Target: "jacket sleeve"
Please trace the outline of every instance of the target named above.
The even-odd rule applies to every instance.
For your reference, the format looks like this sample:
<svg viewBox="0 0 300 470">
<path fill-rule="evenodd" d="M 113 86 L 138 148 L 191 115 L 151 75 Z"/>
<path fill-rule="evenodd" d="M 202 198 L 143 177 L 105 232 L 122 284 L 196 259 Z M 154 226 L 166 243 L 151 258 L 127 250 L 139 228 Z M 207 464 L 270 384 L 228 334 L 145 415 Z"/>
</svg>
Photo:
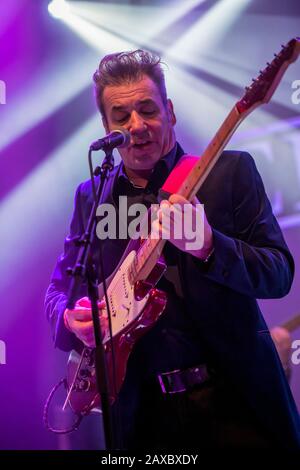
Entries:
<svg viewBox="0 0 300 470">
<path fill-rule="evenodd" d="M 78 249 L 73 241 L 84 232 L 84 228 L 81 207 L 81 185 L 77 189 L 75 197 L 74 210 L 70 226 L 69 234 L 66 238 L 64 244 L 64 249 L 63 254 L 59 257 L 51 278 L 50 284 L 47 290 L 45 298 L 45 309 L 47 318 L 51 326 L 55 346 L 65 351 L 69 351 L 79 345 L 79 339 L 65 327 L 63 319 L 63 314 L 66 307 L 68 290 L 70 282 L 70 279 L 66 272 L 68 267 L 73 267 L 77 258 Z M 83 285 L 80 293 L 79 298 L 87 294 Z"/>
<path fill-rule="evenodd" d="M 220 231 L 213 228 L 214 254 L 207 268 L 201 267 L 209 278 L 240 293 L 256 298 L 278 298 L 287 294 L 291 288 L 294 272 L 294 264 L 293 259 L 284 240 L 281 230 L 272 212 L 272 208 L 265 192 L 264 186 L 253 159 L 248 153 L 241 153 L 237 162 L 232 181 L 232 201 L 234 225 L 234 237 L 228 236 Z"/>
</svg>

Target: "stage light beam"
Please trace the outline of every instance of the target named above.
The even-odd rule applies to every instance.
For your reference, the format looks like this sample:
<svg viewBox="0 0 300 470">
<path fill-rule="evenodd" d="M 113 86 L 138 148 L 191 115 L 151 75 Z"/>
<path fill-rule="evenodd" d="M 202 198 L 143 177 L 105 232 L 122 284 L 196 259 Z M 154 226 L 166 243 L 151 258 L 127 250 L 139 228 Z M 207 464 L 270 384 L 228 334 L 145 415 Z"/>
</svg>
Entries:
<svg viewBox="0 0 300 470">
<path fill-rule="evenodd" d="M 68 3 L 64 0 L 53 0 L 49 3 L 48 8 L 48 10 L 51 15 L 55 18 L 59 19 L 63 19 L 69 12 L 70 11 L 70 7 Z"/>
</svg>

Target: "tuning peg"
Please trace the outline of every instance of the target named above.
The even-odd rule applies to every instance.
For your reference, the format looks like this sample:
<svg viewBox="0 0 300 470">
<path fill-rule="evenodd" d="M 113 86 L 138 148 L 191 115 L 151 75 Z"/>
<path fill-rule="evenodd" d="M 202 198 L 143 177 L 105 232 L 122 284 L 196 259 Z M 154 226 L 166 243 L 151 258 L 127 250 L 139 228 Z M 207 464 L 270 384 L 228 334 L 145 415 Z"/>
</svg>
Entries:
<svg viewBox="0 0 300 470">
<path fill-rule="evenodd" d="M 277 59 L 278 55 L 279 54 L 274 53 L 274 57 L 276 57 Z"/>
<path fill-rule="evenodd" d="M 281 44 L 281 47 L 284 48 L 285 48 L 285 45 Z"/>
<path fill-rule="evenodd" d="M 267 66 L 270 66 L 270 64 L 271 63 L 267 62 Z"/>
</svg>

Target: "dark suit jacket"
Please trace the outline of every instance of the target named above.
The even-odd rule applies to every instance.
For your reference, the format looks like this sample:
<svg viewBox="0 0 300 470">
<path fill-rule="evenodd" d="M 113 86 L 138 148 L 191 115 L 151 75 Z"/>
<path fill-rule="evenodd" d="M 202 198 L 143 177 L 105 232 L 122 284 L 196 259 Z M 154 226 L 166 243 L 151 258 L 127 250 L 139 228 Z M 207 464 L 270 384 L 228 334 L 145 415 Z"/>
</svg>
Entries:
<svg viewBox="0 0 300 470">
<path fill-rule="evenodd" d="M 262 423 L 275 434 L 286 448 L 300 448 L 300 426 L 298 413 L 282 367 L 268 329 L 256 302 L 256 298 L 280 298 L 289 292 L 293 278 L 294 264 L 270 205 L 253 159 L 249 154 L 225 150 L 198 193 L 198 198 L 204 205 L 208 220 L 213 228 L 215 253 L 212 260 L 207 266 L 191 255 L 182 252 L 178 253 L 179 270 L 188 311 L 199 335 L 199 339 L 215 363 L 244 396 Z M 65 308 L 69 280 L 64 270 L 75 263 L 77 250 L 71 240 L 83 231 L 92 203 L 91 186 L 89 180 L 78 187 L 75 199 L 75 207 L 70 230 L 70 236 L 66 239 L 64 252 L 56 265 L 46 297 L 46 312 L 52 326 L 56 346 L 66 351 L 79 347 L 79 340 L 64 327 L 62 314 Z M 106 240 L 104 252 L 105 277 L 112 273 L 126 246 L 116 245 L 113 240 Z M 128 418 L 134 411 L 133 404 L 138 398 L 138 386 L 133 365 L 128 371 L 121 397 L 125 403 L 127 398 L 132 407 L 127 409 Z M 118 171 L 117 166 L 110 175 L 103 201 L 113 203 L 112 190 Z M 93 247 L 94 260 L 97 264 L 97 239 Z M 177 160 L 184 153 L 178 145 Z M 87 295 L 84 285 L 78 297 Z"/>
</svg>

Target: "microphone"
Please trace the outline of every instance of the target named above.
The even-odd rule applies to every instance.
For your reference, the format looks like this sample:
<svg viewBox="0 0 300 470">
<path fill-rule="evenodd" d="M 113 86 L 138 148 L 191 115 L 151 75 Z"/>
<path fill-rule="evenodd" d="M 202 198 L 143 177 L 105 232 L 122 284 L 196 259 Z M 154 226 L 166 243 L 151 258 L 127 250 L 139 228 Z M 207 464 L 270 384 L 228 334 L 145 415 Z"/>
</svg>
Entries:
<svg viewBox="0 0 300 470">
<path fill-rule="evenodd" d="M 108 150 L 112 150 L 117 147 L 127 147 L 130 142 L 130 132 L 123 128 L 121 128 L 112 131 L 103 138 L 98 140 L 94 142 L 90 145 L 90 150 L 97 151 L 102 149 L 106 151 Z"/>
</svg>

